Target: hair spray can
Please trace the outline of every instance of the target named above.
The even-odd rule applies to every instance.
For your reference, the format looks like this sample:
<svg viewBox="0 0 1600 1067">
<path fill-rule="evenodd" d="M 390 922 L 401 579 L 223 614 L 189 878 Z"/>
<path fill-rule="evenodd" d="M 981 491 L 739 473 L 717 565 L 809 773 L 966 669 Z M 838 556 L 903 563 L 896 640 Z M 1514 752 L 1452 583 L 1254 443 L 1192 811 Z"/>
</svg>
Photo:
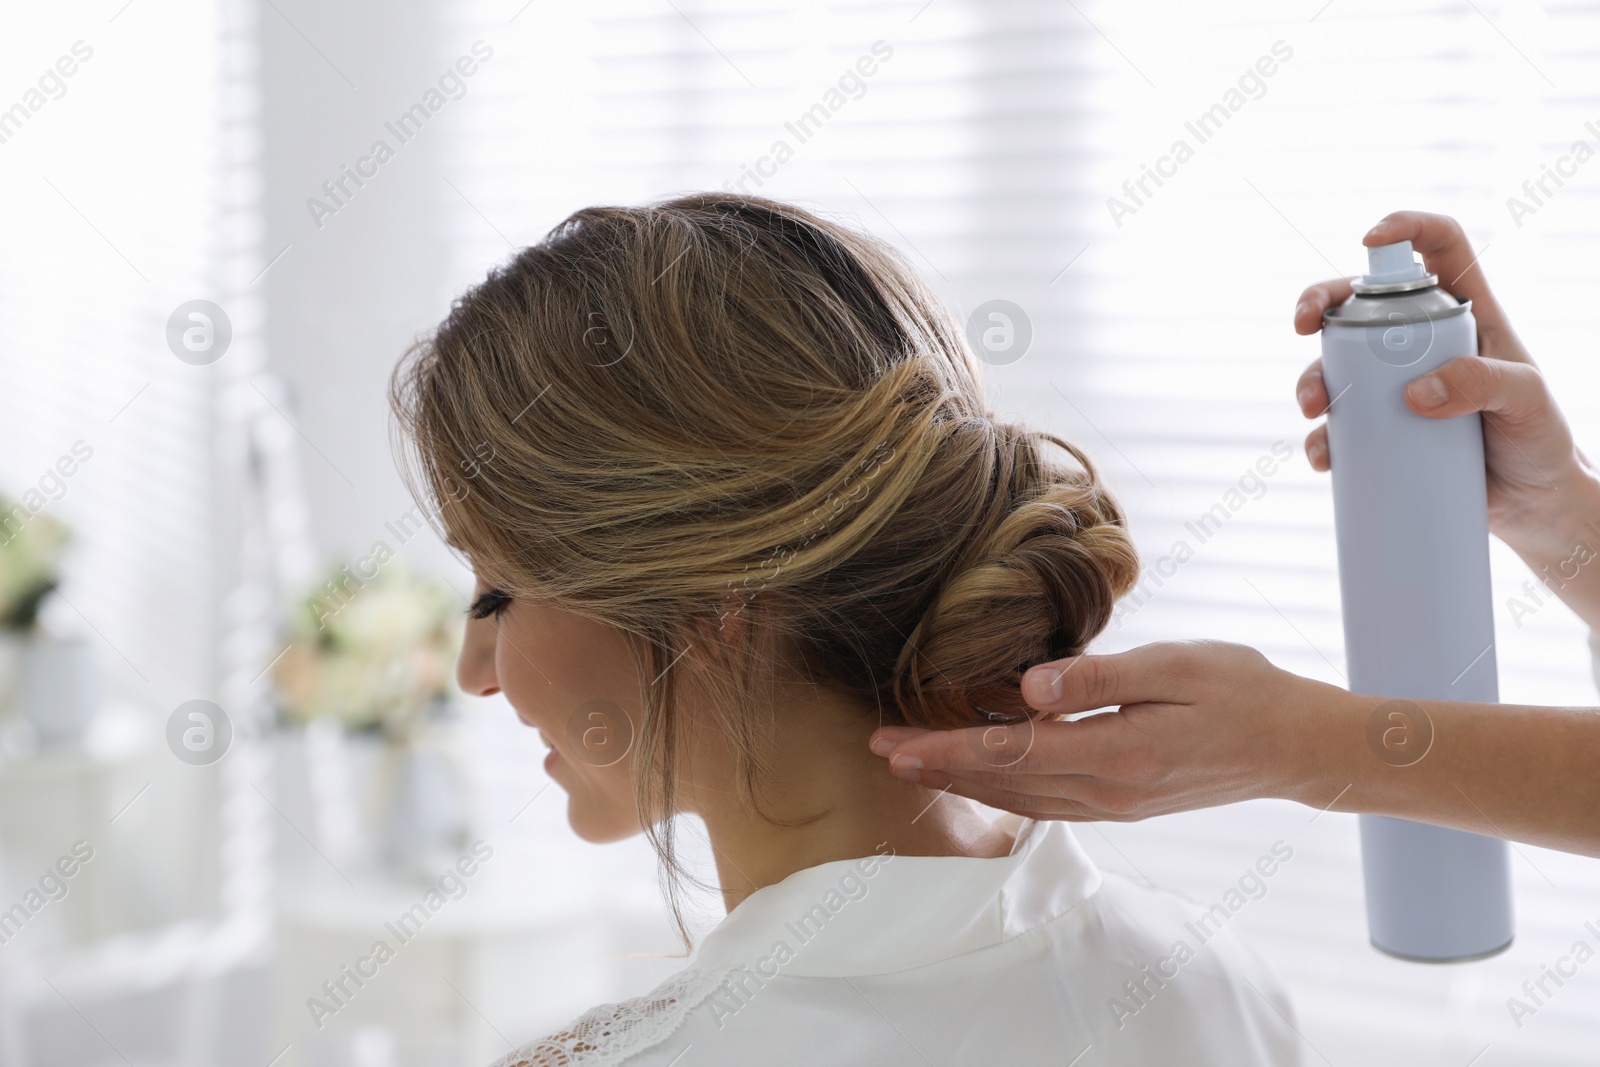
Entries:
<svg viewBox="0 0 1600 1067">
<path fill-rule="evenodd" d="M 1425 758 L 1434 738 L 1432 724 L 1416 699 L 1498 702 L 1487 521 L 1486 481 L 1481 418 L 1475 413 L 1444 420 L 1425 419 L 1406 408 L 1402 394 L 1407 382 L 1457 357 L 1477 354 L 1476 325 L 1469 306 L 1448 295 L 1414 258 L 1410 241 L 1369 248 L 1369 272 L 1352 283 L 1353 297 L 1325 313 L 1322 334 L 1323 373 L 1330 401 L 1328 429 L 1349 689 L 1391 699 L 1375 710 L 1366 735 L 1374 756 L 1401 774 Z M 1456 961 L 1493 954 L 1508 947 L 1513 936 L 1508 844 L 1497 838 L 1366 814 L 1360 820 L 1369 931 L 1373 946 L 1394 956 L 1423 961 Z"/>
</svg>

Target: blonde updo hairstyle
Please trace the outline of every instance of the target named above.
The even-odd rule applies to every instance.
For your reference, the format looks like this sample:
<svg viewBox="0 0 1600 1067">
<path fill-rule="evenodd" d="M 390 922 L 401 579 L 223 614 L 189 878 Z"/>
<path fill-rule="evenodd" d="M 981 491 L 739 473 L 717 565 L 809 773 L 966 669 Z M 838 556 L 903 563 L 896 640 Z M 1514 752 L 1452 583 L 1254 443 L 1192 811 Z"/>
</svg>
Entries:
<svg viewBox="0 0 1600 1067">
<path fill-rule="evenodd" d="M 539 599 L 621 628 L 635 652 L 644 718 L 636 730 L 636 804 L 666 873 L 676 878 L 671 829 L 681 712 L 674 702 L 690 657 L 720 666 L 701 708 L 737 751 L 745 799 L 759 811 L 767 689 L 784 670 L 857 698 L 878 721 L 946 730 L 1026 717 L 1018 682 L 1027 665 L 1079 652 L 1109 621 L 1115 600 L 1135 584 L 1139 564 L 1120 509 L 1082 450 L 1055 436 L 997 420 L 986 407 L 976 362 L 948 311 L 893 248 L 792 205 L 736 194 L 697 194 L 649 206 L 581 209 L 458 300 L 433 337 L 415 347 L 394 373 L 391 398 L 421 478 L 412 482 L 483 577 L 513 597 Z"/>
</svg>

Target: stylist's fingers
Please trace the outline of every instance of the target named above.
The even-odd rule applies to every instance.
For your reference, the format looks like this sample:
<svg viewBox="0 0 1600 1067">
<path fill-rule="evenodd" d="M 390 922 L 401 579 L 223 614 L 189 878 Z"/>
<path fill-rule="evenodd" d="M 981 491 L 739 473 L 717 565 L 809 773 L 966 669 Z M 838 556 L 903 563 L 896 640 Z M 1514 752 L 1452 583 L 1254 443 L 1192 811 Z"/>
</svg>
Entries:
<svg viewBox="0 0 1600 1067">
<path fill-rule="evenodd" d="M 911 739 L 928 735 L 934 732 L 927 729 L 914 727 L 886 725 L 878 727 L 871 735 L 869 746 L 875 754 L 886 756 L 897 744 Z"/>
<path fill-rule="evenodd" d="M 1300 296 L 1295 309 L 1293 320 L 1296 333 L 1305 336 L 1321 330 L 1323 313 L 1330 307 L 1341 304 L 1352 295 L 1350 278 L 1339 278 L 1317 283 L 1305 289 Z"/>
<path fill-rule="evenodd" d="M 1310 465 L 1315 471 L 1326 472 L 1331 469 L 1331 458 L 1329 450 L 1327 427 L 1323 424 L 1314 429 L 1307 437 L 1305 443 L 1305 451 Z"/>
<path fill-rule="evenodd" d="M 1191 689 L 1192 672 L 1202 667 L 1199 648 L 1212 642 L 1157 642 L 1119 653 L 1102 655 L 1082 655 L 1034 666 L 1027 671 L 1022 681 L 1022 695 L 1028 704 L 1039 711 L 1066 715 L 1124 704 L 1180 701 Z M 1093 719 L 1071 725 L 1090 726 Z"/>
<path fill-rule="evenodd" d="M 874 732 L 869 745 L 876 754 L 888 756 L 890 772 L 915 781 L 922 768 L 936 768 L 960 774 L 1000 771 L 1014 775 L 1074 773 L 1097 760 L 1103 747 L 1104 728 L 1089 721 L 1078 723 L 1047 720 L 952 730 L 919 731 L 887 726 Z"/>
<path fill-rule="evenodd" d="M 1490 289 L 1478 258 L 1460 224 L 1449 216 L 1417 211 L 1398 211 L 1385 216 L 1362 240 L 1369 247 L 1409 240 L 1415 250 L 1421 254 L 1427 271 L 1438 275 L 1441 287 L 1459 298 L 1472 301 L 1474 316 L 1481 331 L 1493 333 L 1509 329 L 1506 318 Z M 1515 345 L 1522 359 L 1528 358 Z"/>
<path fill-rule="evenodd" d="M 1077 775 L 1061 777 L 1027 776 L 995 785 L 965 776 L 928 771 L 923 773 L 921 783 L 926 787 L 954 793 L 988 806 L 1027 817 L 1067 821 L 1134 821 L 1180 809 L 1160 795 L 1133 786 L 1108 783 Z"/>
<path fill-rule="evenodd" d="M 1329 278 L 1325 282 L 1309 285 L 1294 306 L 1294 333 L 1303 334 L 1315 333 L 1322 328 L 1322 313 L 1350 298 L 1350 278 Z"/>
<path fill-rule="evenodd" d="M 1303 415 L 1308 418 L 1319 418 L 1326 414 L 1330 405 L 1320 359 L 1312 362 L 1301 375 L 1296 386 L 1296 396 Z M 1312 468 L 1319 471 L 1326 471 L 1330 469 L 1326 425 L 1320 425 L 1309 434 L 1305 444 L 1306 454 Z"/>
<path fill-rule="evenodd" d="M 1325 414 L 1328 407 L 1328 397 L 1320 358 L 1310 364 L 1302 373 L 1296 384 L 1296 398 L 1303 415 L 1308 418 L 1317 418 Z"/>
<path fill-rule="evenodd" d="M 1404 395 L 1408 406 L 1416 413 L 1433 418 L 1450 418 L 1477 411 L 1495 414 L 1512 424 L 1540 423 L 1549 418 L 1554 410 L 1554 402 L 1541 372 L 1532 364 L 1464 355 L 1447 363 L 1434 371 L 1413 380 L 1407 385 Z"/>
</svg>

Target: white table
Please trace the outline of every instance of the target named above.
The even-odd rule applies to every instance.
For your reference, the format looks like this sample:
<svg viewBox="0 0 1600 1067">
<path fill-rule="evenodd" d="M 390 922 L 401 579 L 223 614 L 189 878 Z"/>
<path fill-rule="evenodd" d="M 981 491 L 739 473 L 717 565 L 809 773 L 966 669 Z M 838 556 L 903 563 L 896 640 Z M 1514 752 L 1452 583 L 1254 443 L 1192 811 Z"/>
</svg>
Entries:
<svg viewBox="0 0 1600 1067">
<path fill-rule="evenodd" d="M 401 881 L 371 868 L 346 871 L 355 888 L 331 869 L 301 871 L 281 878 L 274 1014 L 279 1037 L 273 1049 L 289 1047 L 276 1067 L 319 1067 L 333 1064 L 378 1067 L 453 1065 L 485 1067 L 517 1044 L 566 1024 L 575 1013 L 603 999 L 614 986 L 614 947 L 605 911 L 596 898 L 573 891 L 570 881 L 529 878 L 512 857 L 499 851 L 465 882 L 466 895 L 445 902 L 420 925 L 396 926 L 397 920 L 424 897 L 425 885 Z M 323 983 L 343 980 L 342 1004 L 324 991 Z M 394 955 L 381 963 L 372 952 L 380 939 Z M 313 1012 L 306 1002 L 314 996 L 335 1013 Z M 347 974 L 359 969 L 368 973 L 359 986 Z"/>
</svg>

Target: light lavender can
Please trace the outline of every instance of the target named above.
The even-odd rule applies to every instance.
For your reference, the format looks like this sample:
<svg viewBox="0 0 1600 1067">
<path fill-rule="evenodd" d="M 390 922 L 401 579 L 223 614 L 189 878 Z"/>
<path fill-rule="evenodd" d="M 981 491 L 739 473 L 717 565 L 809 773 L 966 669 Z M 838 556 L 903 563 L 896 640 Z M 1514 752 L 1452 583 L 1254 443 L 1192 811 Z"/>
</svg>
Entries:
<svg viewBox="0 0 1600 1067">
<path fill-rule="evenodd" d="M 1401 394 L 1409 381 L 1455 358 L 1477 354 L 1476 329 L 1470 307 L 1446 293 L 1414 258 L 1410 241 L 1369 249 L 1369 273 L 1353 283 L 1353 297 L 1325 313 L 1322 334 L 1323 373 L 1330 400 L 1328 429 L 1349 689 L 1390 699 L 1374 711 L 1367 735 L 1374 756 L 1394 775 L 1414 774 L 1433 744 L 1433 725 L 1418 700 L 1498 702 L 1490 576 L 1483 429 L 1478 413 L 1437 421 L 1409 411 Z M 1510 946 L 1514 934 L 1508 846 L 1502 839 L 1380 816 L 1360 816 L 1369 935 L 1374 946 L 1395 957 L 1444 963 L 1492 955 Z M 1471 801 L 1472 782 L 1462 781 L 1463 806 Z"/>
</svg>

